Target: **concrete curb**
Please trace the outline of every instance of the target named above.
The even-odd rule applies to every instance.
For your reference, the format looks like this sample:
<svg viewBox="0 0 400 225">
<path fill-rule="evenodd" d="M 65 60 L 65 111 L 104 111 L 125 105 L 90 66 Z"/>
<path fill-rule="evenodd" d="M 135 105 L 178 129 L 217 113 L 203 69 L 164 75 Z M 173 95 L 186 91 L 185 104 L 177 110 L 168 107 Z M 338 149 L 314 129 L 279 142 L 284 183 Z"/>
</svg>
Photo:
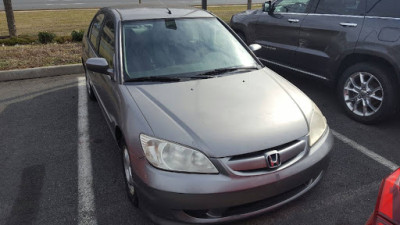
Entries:
<svg viewBox="0 0 400 225">
<path fill-rule="evenodd" d="M 65 75 L 83 73 L 84 71 L 82 64 L 74 64 L 72 65 L 53 66 L 47 67 L 43 67 L 27 69 L 16 70 L 0 71 L 0 82 L 5 81 L 19 80 L 45 77 Z"/>
</svg>

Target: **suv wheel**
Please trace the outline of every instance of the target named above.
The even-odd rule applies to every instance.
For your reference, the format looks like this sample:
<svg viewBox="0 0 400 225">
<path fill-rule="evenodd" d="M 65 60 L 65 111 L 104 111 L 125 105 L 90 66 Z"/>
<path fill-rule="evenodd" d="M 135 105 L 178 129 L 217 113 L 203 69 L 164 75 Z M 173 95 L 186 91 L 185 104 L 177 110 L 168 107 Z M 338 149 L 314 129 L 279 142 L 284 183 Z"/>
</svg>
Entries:
<svg viewBox="0 0 400 225">
<path fill-rule="evenodd" d="M 395 113 L 397 109 L 398 97 L 396 89 L 396 82 L 392 81 L 391 75 L 384 67 L 374 64 L 364 63 L 360 63 L 346 69 L 339 80 L 338 87 L 338 96 L 347 114 L 352 118 L 363 123 L 373 123 L 385 119 Z"/>
<path fill-rule="evenodd" d="M 123 166 L 125 182 L 126 186 L 127 193 L 129 198 L 132 202 L 135 207 L 138 207 L 138 199 L 136 189 L 134 183 L 133 174 L 131 166 L 130 155 L 125 143 L 121 143 L 122 154 Z"/>
</svg>

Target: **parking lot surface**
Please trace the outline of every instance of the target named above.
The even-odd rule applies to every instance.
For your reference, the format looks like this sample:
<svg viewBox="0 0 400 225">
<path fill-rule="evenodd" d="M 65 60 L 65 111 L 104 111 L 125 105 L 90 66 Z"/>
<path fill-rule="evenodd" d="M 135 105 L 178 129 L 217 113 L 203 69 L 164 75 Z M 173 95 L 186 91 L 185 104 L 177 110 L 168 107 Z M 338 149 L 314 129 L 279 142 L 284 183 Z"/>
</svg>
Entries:
<svg viewBox="0 0 400 225">
<path fill-rule="evenodd" d="M 65 76 L 0 83 L 0 224 L 152 224 L 142 212 L 131 205 L 125 193 L 121 157 L 97 102 L 88 101 L 86 94 L 83 75 L 70 75 Z M 329 126 L 333 129 L 336 137 L 329 168 L 319 185 L 300 198 L 274 211 L 246 220 L 236 222 L 233 224 L 365 224 L 374 207 L 381 179 L 387 175 L 400 164 L 400 115 L 378 125 L 369 126 L 358 123 L 345 116 L 337 102 L 334 90 L 320 82 L 282 71 L 286 78 L 297 86 L 313 99 L 327 118 Z"/>
</svg>

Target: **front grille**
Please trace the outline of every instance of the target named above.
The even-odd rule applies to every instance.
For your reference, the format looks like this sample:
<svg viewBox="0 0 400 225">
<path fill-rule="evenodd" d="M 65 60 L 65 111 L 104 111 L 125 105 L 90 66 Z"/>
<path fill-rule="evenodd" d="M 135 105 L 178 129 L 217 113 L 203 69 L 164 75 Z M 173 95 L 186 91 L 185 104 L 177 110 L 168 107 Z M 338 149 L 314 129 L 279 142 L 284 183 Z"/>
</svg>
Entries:
<svg viewBox="0 0 400 225">
<path fill-rule="evenodd" d="M 251 153 L 240 155 L 234 156 L 228 159 L 225 163 L 232 172 L 241 175 L 252 175 L 255 173 L 263 173 L 270 172 L 282 169 L 294 163 L 303 157 L 307 151 L 308 142 L 306 138 L 302 139 L 296 140 L 282 145 Z M 265 155 L 269 152 L 274 150 L 278 152 L 280 156 L 281 165 L 276 168 L 268 168 L 267 161 Z"/>
</svg>

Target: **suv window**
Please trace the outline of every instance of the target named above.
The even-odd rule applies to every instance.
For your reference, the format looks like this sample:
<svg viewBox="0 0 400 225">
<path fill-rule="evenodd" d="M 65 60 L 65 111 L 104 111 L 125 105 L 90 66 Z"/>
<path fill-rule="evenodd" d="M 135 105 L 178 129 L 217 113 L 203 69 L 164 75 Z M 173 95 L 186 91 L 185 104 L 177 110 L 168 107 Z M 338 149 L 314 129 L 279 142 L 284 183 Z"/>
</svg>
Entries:
<svg viewBox="0 0 400 225">
<path fill-rule="evenodd" d="M 275 8 L 274 12 L 286 12 L 301 13 L 305 13 L 309 4 L 310 0 L 280 0 L 282 1 L 277 1 L 276 5 L 275 3 Z"/>
<path fill-rule="evenodd" d="M 103 29 L 100 40 L 99 51 L 99 55 L 107 60 L 107 61 L 112 69 L 113 66 L 113 62 L 115 38 L 115 33 L 114 24 L 113 20 L 109 19 L 105 22 Z"/>
<path fill-rule="evenodd" d="M 316 13 L 325 14 L 330 14 L 349 15 L 364 15 L 365 4 L 365 0 L 320 0 L 316 10 Z"/>
<path fill-rule="evenodd" d="M 400 9 L 399 5 L 398 0 L 367 0 L 367 15 L 370 16 L 389 17 L 400 18 Z"/>
<path fill-rule="evenodd" d="M 92 22 L 91 26 L 90 27 L 89 38 L 90 42 L 96 51 L 97 51 L 97 43 L 98 37 L 102 22 L 104 18 L 104 14 L 100 14 L 95 17 L 95 18 Z"/>
</svg>

